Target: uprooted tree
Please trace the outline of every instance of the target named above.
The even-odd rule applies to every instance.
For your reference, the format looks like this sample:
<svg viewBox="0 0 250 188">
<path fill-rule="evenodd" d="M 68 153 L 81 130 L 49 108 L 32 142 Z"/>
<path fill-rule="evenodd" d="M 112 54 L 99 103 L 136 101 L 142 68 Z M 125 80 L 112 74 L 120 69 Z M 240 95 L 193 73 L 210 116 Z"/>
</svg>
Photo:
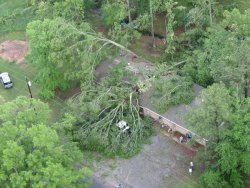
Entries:
<svg viewBox="0 0 250 188">
<path fill-rule="evenodd" d="M 139 98 L 137 91 L 133 89 L 133 82 L 122 80 L 125 78 L 132 78 L 129 72 L 124 71 L 124 66 L 119 66 L 111 69 L 111 74 L 98 86 L 87 91 L 84 91 L 76 97 L 69 101 L 69 113 L 73 114 L 77 119 L 72 129 L 72 139 L 78 141 L 81 147 L 81 148 L 101 152 L 107 155 L 120 155 L 126 157 L 130 156 L 138 152 L 141 145 L 151 134 L 152 130 L 150 120 L 142 118 L 139 111 L 140 110 L 138 102 Z M 125 123 L 123 128 L 118 126 L 121 122 Z M 120 74 L 115 74 L 114 72 L 119 73 Z"/>
</svg>

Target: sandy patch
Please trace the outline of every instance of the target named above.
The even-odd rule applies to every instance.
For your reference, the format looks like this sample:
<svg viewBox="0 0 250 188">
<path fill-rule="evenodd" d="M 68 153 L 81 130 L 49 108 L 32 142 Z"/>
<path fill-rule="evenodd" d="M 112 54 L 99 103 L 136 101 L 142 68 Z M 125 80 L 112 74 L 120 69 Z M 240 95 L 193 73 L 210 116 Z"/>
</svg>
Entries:
<svg viewBox="0 0 250 188">
<path fill-rule="evenodd" d="M 24 62 L 24 58 L 28 51 L 27 41 L 14 40 L 12 41 L 8 40 L 0 44 L 0 58 L 4 59 L 4 60 L 13 62 L 14 61 L 18 64 L 22 63 Z"/>
</svg>

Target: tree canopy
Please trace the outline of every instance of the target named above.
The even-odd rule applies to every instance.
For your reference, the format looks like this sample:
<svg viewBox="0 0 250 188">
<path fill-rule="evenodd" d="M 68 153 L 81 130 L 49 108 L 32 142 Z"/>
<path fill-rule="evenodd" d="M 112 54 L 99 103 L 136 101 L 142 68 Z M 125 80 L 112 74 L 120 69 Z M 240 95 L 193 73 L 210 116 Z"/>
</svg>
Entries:
<svg viewBox="0 0 250 188">
<path fill-rule="evenodd" d="M 2 187 L 84 187 L 89 187 L 91 172 L 88 168 L 82 168 L 79 164 L 82 159 L 82 154 L 75 144 L 71 142 L 69 142 L 62 144 L 61 139 L 53 128 L 44 123 L 48 117 L 48 106 L 37 100 L 33 100 L 32 102 L 37 111 L 27 107 L 26 105 L 30 104 L 30 99 L 22 97 L 1 106 L 0 135 L 1 144 L 0 149 L 0 159 L 1 163 L 0 168 L 0 179 Z M 15 114 L 16 119 L 12 118 Z M 42 108 L 39 109 L 37 105 Z M 23 104 L 20 104 L 21 100 Z"/>
<path fill-rule="evenodd" d="M 243 185 L 245 175 L 250 175 L 248 168 L 250 164 L 249 155 L 250 157 L 250 151 L 248 146 L 250 142 L 249 129 L 250 126 L 249 121 L 249 107 L 250 107 L 248 98 L 242 103 L 237 104 L 237 103 L 226 88 L 224 84 L 214 84 L 204 91 L 202 97 L 202 103 L 200 107 L 189 114 L 188 117 L 189 124 L 194 127 L 196 131 L 207 139 L 205 151 L 205 160 L 209 161 L 210 163 L 206 172 L 201 177 L 200 182 L 205 187 L 214 187 L 212 186 L 225 187 L 229 186 L 238 187 L 242 187 Z M 215 159 L 215 163 L 211 161 Z"/>
</svg>

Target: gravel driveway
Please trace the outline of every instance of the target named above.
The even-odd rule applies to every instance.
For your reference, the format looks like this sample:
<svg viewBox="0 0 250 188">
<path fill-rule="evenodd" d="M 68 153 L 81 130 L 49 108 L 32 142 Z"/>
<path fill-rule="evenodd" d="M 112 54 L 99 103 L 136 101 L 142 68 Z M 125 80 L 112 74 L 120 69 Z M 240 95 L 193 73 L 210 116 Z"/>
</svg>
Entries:
<svg viewBox="0 0 250 188">
<path fill-rule="evenodd" d="M 185 148 L 174 141 L 168 137 L 162 134 L 160 130 L 157 129 L 157 134 L 151 138 L 151 144 L 144 145 L 142 151 L 137 155 L 131 158 L 127 159 L 115 159 L 102 161 L 94 165 L 96 167 L 94 171 L 103 181 L 108 182 L 115 187 L 118 183 L 122 183 L 126 188 L 174 188 L 178 182 L 182 181 L 183 178 L 188 178 L 188 172 L 189 162 L 192 161 L 192 154 Z"/>
</svg>

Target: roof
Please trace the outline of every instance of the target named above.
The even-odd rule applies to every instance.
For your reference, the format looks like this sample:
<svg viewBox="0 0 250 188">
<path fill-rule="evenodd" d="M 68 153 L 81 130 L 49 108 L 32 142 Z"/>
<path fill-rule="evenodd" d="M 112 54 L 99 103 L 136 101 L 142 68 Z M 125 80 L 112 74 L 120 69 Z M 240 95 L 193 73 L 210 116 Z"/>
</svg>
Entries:
<svg viewBox="0 0 250 188">
<path fill-rule="evenodd" d="M 4 72 L 0 74 L 1 79 L 2 77 L 3 83 L 6 83 L 11 82 L 10 78 L 7 72 Z"/>
</svg>

